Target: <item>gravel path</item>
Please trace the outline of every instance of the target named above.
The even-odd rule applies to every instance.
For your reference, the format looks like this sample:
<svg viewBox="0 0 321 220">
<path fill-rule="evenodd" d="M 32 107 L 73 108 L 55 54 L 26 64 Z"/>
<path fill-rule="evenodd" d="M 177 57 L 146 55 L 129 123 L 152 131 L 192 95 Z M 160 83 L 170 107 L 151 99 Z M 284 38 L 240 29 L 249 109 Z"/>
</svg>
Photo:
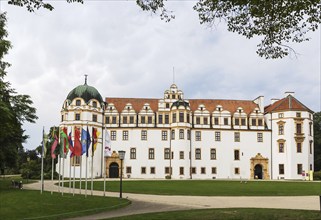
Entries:
<svg viewBox="0 0 321 220">
<path fill-rule="evenodd" d="M 315 210 L 320 210 L 320 205 L 319 196 L 286 196 L 278 197 L 274 196 L 262 197 L 236 197 L 228 196 L 230 197 L 202 196 L 176 196 L 154 195 L 123 193 L 123 198 L 127 198 L 131 200 L 132 204 L 124 208 L 112 211 L 106 212 L 84 217 L 74 218 L 77 219 L 102 219 L 114 217 L 153 212 L 162 212 L 178 210 L 213 208 L 267 208 L 290 209 Z M 58 186 L 52 184 L 51 181 L 45 181 L 45 190 L 57 192 L 58 190 Z M 24 189 L 40 189 L 40 182 L 24 185 Z M 120 193 L 110 192 L 106 192 L 106 196 L 118 197 Z M 103 196 L 103 192 L 99 191 L 93 191 L 93 195 Z M 69 188 L 64 188 L 64 193 L 69 193 Z M 79 188 L 74 192 L 79 194 Z M 88 189 L 88 196 L 92 192 Z M 85 193 L 83 189 L 81 193 Z"/>
</svg>

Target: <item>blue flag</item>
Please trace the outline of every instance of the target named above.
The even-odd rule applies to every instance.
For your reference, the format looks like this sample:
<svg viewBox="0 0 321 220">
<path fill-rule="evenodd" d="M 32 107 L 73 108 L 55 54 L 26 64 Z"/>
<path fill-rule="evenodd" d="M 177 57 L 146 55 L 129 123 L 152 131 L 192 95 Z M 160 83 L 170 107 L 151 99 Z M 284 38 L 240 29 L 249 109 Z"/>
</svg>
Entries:
<svg viewBox="0 0 321 220">
<path fill-rule="evenodd" d="M 82 154 L 81 152 L 81 154 L 82 156 L 85 152 L 86 154 L 87 148 L 87 134 L 86 130 L 82 129 L 81 136 Z"/>
<path fill-rule="evenodd" d="M 86 146 L 86 155 L 88 158 L 88 153 L 91 142 L 91 139 L 90 134 L 88 129 L 88 125 L 87 128 L 87 132 L 86 139 L 87 137 Z"/>
</svg>

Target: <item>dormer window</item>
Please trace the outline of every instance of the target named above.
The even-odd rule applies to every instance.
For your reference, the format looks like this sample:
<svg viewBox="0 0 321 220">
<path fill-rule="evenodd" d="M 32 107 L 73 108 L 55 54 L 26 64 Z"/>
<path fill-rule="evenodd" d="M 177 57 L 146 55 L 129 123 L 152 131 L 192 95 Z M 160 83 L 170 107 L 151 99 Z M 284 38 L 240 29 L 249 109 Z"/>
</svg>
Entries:
<svg viewBox="0 0 321 220">
<path fill-rule="evenodd" d="M 238 109 L 238 112 L 241 113 L 243 111 L 240 109 Z"/>
<path fill-rule="evenodd" d="M 148 108 L 149 107 L 145 106 L 145 110 L 148 110 Z"/>
<path fill-rule="evenodd" d="M 127 110 L 130 110 L 130 107 L 128 105 Z"/>
<path fill-rule="evenodd" d="M 92 101 L 94 102 L 92 103 L 94 108 L 97 108 L 97 102 L 96 101 Z"/>
<path fill-rule="evenodd" d="M 203 111 L 203 107 L 200 107 L 200 110 Z"/>
<path fill-rule="evenodd" d="M 299 112 L 297 112 L 296 115 L 296 117 L 301 117 L 301 113 Z"/>
<path fill-rule="evenodd" d="M 169 108 L 169 103 L 166 103 L 166 108 Z"/>
<path fill-rule="evenodd" d="M 111 107 L 109 109 L 111 112 L 113 108 Z"/>
<path fill-rule="evenodd" d="M 81 100 L 76 100 L 76 106 L 80 106 L 81 104 Z"/>
</svg>

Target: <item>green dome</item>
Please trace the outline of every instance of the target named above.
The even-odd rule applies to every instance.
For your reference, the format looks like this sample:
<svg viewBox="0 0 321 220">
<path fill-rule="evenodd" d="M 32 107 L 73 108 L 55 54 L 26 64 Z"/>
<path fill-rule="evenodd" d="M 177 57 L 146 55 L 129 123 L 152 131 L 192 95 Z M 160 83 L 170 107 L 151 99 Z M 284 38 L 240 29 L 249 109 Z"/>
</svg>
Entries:
<svg viewBox="0 0 321 220">
<path fill-rule="evenodd" d="M 96 88 L 89 86 L 85 83 L 84 85 L 80 85 L 75 88 L 68 94 L 67 99 L 71 101 L 76 98 L 80 98 L 84 99 L 87 104 L 91 99 L 95 99 L 100 103 L 104 102 L 102 97 Z"/>
<path fill-rule="evenodd" d="M 178 109 L 179 107 L 180 106 L 184 106 L 184 108 L 185 108 L 189 107 L 189 103 L 181 99 L 180 99 L 176 101 L 172 104 L 171 108 L 173 108 L 175 105 Z"/>
</svg>

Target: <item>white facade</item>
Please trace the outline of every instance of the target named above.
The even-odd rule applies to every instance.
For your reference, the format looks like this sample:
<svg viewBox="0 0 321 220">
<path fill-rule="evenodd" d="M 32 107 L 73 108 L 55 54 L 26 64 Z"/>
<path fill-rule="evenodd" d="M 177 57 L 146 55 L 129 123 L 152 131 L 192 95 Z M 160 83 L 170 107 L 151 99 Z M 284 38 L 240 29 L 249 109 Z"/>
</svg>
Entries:
<svg viewBox="0 0 321 220">
<path fill-rule="evenodd" d="M 264 108 L 264 97 L 261 96 L 254 100 L 210 100 L 206 99 L 185 100 L 183 92 L 173 84 L 170 89 L 165 91 L 163 99 L 107 98 L 103 103 L 97 90 L 91 92 L 92 96 L 83 93 L 71 92 L 64 103 L 61 113 L 62 117 L 61 128 L 68 127 L 68 134 L 71 130 L 74 137 L 74 128 L 89 128 L 90 134 L 93 127 L 97 128 L 100 133 L 96 150 L 93 159 L 93 172 L 91 172 L 91 152 L 87 160 L 87 177 L 101 177 L 105 175 L 109 178 L 119 177 L 120 171 L 120 162 L 117 151 L 125 149 L 126 153 L 123 163 L 123 178 L 132 178 L 165 179 L 163 178 L 183 179 L 302 179 L 302 173 L 313 169 L 313 139 L 312 128 L 313 112 L 303 105 L 290 94 L 284 98 Z M 73 177 L 74 167 L 76 177 L 85 176 L 86 156 L 82 155 L 82 163 L 78 157 L 75 165 L 70 166 L 70 159 L 65 159 L 64 176 Z M 103 154 L 103 146 L 106 130 L 110 136 L 113 155 L 105 158 Z M 90 86 L 85 85 L 79 91 L 83 91 Z"/>
</svg>

